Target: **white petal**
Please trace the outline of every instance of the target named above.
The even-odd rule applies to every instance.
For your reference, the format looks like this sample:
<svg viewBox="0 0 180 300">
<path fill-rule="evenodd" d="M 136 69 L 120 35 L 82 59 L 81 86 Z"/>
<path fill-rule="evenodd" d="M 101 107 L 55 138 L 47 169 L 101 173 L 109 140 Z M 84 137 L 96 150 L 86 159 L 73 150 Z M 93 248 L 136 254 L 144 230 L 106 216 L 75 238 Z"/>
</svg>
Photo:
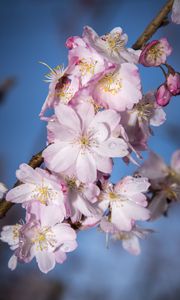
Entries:
<svg viewBox="0 0 180 300">
<path fill-rule="evenodd" d="M 111 205 L 112 206 L 111 217 L 111 221 L 117 228 L 117 229 L 126 231 L 130 231 L 132 227 L 131 219 L 125 214 L 122 208 L 122 207 L 116 205 L 116 203 Z"/>
<path fill-rule="evenodd" d="M 130 253 L 134 255 L 139 255 L 141 252 L 139 241 L 137 237 L 133 235 L 133 236 L 128 239 L 123 240 L 122 242 L 123 248 L 129 252 Z"/>
<path fill-rule="evenodd" d="M 62 252 L 64 251 L 59 250 L 55 252 L 55 256 L 56 262 L 62 264 L 66 259 L 67 258 L 66 253 Z"/>
<path fill-rule="evenodd" d="M 45 162 L 48 168 L 56 172 L 61 172 L 65 171 L 70 167 L 73 165 L 77 158 L 79 150 L 77 146 L 76 145 L 61 143 L 62 142 L 58 142 L 56 143 L 51 145 L 43 151 L 43 154 L 42 154 L 45 160 Z"/>
<path fill-rule="evenodd" d="M 77 131 L 79 132 L 81 129 L 80 121 L 75 111 L 69 106 L 63 104 L 59 104 L 59 105 L 55 107 L 55 113 L 60 123 L 61 124 L 72 129 L 72 130 Z"/>
<path fill-rule="evenodd" d="M 17 265 L 17 256 L 13 255 L 12 255 L 8 262 L 8 268 L 12 270 L 12 271 L 16 269 Z"/>
<path fill-rule="evenodd" d="M 48 252 L 44 251 L 38 251 L 40 252 L 36 252 L 36 260 L 38 264 L 38 266 L 41 272 L 46 273 L 47 273 L 55 267 L 55 254 L 53 253 Z"/>
<path fill-rule="evenodd" d="M 94 117 L 94 108 L 92 104 L 90 103 L 85 103 L 78 105 L 76 108 L 77 112 L 81 119 L 82 123 L 82 130 L 86 130 L 93 119 Z"/>
<path fill-rule="evenodd" d="M 41 176 L 37 174 L 36 170 L 35 170 L 31 167 L 28 165 L 24 163 L 19 166 L 19 168 L 16 172 L 16 176 L 21 182 L 26 183 L 37 183 L 41 181 Z"/>
<path fill-rule="evenodd" d="M 102 172 L 105 173 L 110 174 L 112 171 L 113 163 L 111 158 L 105 157 L 102 156 L 97 154 L 98 153 L 94 153 L 93 155 L 96 162 L 97 169 Z"/>
<path fill-rule="evenodd" d="M 126 143 L 123 139 L 119 138 L 112 137 L 110 138 L 104 142 L 98 147 L 94 149 L 99 155 L 106 157 L 123 157 L 127 155 L 128 153 L 128 147 Z"/>
<path fill-rule="evenodd" d="M 24 183 L 26 184 L 22 184 L 12 189 L 7 193 L 6 198 L 7 201 L 10 201 L 14 203 L 23 203 L 32 200 L 33 191 L 35 190 L 36 186 L 32 184 Z"/>
<path fill-rule="evenodd" d="M 84 152 L 79 153 L 76 163 L 76 170 L 77 176 L 79 180 L 85 183 L 93 182 L 96 180 L 97 176 L 96 164 L 94 159 L 92 155 L 87 151 L 86 152 L 82 153 Z"/>
<path fill-rule="evenodd" d="M 107 123 L 109 126 L 112 132 L 114 130 L 119 123 L 120 121 L 120 114 L 113 110 L 109 109 L 107 110 L 101 111 L 97 113 L 93 121 L 93 123 Z"/>
</svg>

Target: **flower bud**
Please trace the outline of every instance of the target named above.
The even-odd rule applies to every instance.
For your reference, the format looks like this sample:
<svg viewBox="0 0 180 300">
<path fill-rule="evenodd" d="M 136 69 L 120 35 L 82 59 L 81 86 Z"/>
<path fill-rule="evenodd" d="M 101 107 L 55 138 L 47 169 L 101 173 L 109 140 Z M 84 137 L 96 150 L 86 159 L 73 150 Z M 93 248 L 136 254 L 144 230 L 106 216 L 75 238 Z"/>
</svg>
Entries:
<svg viewBox="0 0 180 300">
<path fill-rule="evenodd" d="M 173 76 L 173 74 L 169 74 L 167 78 L 167 84 L 168 90 L 169 90 L 171 94 L 175 96 L 180 94 L 180 75 L 179 73 L 175 73 Z"/>
<path fill-rule="evenodd" d="M 172 95 L 169 90 L 165 84 L 162 84 L 158 89 L 155 96 L 156 96 L 156 101 L 159 106 L 166 106 L 169 102 L 171 98 Z"/>
</svg>

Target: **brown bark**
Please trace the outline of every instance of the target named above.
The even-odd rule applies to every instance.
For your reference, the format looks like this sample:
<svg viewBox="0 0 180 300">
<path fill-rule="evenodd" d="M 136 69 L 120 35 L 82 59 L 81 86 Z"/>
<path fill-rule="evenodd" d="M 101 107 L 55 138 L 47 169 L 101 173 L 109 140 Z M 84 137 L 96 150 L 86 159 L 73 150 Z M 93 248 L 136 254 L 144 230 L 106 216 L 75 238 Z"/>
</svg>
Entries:
<svg viewBox="0 0 180 300">
<path fill-rule="evenodd" d="M 160 27 L 163 25 L 164 25 L 164 21 L 166 21 L 167 16 L 171 10 L 172 9 L 173 1 L 174 0 L 168 0 L 166 3 L 157 15 L 150 23 L 146 28 L 144 31 L 133 45 L 132 48 L 136 50 L 141 49 L 144 45 L 152 36 L 158 29 Z"/>
</svg>

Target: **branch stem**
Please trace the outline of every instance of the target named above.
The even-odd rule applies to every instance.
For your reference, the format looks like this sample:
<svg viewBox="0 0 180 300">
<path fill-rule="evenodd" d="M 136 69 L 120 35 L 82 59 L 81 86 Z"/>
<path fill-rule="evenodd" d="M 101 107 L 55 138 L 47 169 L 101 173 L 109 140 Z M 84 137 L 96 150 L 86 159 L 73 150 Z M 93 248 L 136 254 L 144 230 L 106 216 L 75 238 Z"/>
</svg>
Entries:
<svg viewBox="0 0 180 300">
<path fill-rule="evenodd" d="M 141 49 L 144 45 L 152 36 L 158 29 L 158 28 L 162 26 L 164 21 L 171 10 L 172 9 L 173 1 L 174 0 L 168 0 L 164 6 L 162 8 L 157 15 L 150 23 L 146 28 L 144 31 L 137 40 L 132 47 L 135 50 Z"/>
</svg>

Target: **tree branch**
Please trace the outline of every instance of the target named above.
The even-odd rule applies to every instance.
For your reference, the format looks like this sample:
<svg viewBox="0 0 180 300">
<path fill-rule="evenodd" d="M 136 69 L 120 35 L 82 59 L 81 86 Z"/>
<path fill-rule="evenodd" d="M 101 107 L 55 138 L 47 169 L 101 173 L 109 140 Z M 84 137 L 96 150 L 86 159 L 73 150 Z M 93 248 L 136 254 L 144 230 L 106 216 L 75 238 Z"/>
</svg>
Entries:
<svg viewBox="0 0 180 300">
<path fill-rule="evenodd" d="M 173 0 L 168 0 L 167 2 L 158 14 L 146 28 L 145 30 L 132 47 L 134 49 L 141 49 L 142 47 L 151 37 L 157 30 L 160 26 L 162 26 L 169 12 L 171 11 L 173 3 Z M 34 155 L 31 159 L 28 164 L 33 168 L 39 167 L 43 162 L 42 154 L 42 150 L 40 152 Z M 6 214 L 9 209 L 13 206 L 13 203 L 9 202 L 4 199 L 3 198 L 0 202 L 0 218 L 3 218 Z M 22 183 L 19 181 L 17 181 L 14 186 L 14 187 L 19 185 Z"/>
<path fill-rule="evenodd" d="M 132 47 L 132 48 L 136 50 L 141 49 L 144 45 L 152 36 L 158 29 L 160 27 L 163 25 L 164 25 L 164 21 L 166 20 L 167 16 L 171 10 L 172 9 L 173 1 L 174 0 L 168 0 L 166 3 L 157 15 L 150 23 L 146 28 L 139 38 L 137 40 Z"/>
<path fill-rule="evenodd" d="M 31 167 L 35 169 L 35 168 L 40 166 L 43 162 L 42 151 L 41 151 L 35 155 L 33 155 L 31 159 L 28 163 Z M 4 199 L 3 198 L 0 202 L 0 218 L 3 218 L 6 214 L 9 209 L 14 205 L 14 203 L 7 201 Z M 15 187 L 21 184 L 22 183 L 18 180 L 14 185 L 13 187 Z"/>
</svg>

